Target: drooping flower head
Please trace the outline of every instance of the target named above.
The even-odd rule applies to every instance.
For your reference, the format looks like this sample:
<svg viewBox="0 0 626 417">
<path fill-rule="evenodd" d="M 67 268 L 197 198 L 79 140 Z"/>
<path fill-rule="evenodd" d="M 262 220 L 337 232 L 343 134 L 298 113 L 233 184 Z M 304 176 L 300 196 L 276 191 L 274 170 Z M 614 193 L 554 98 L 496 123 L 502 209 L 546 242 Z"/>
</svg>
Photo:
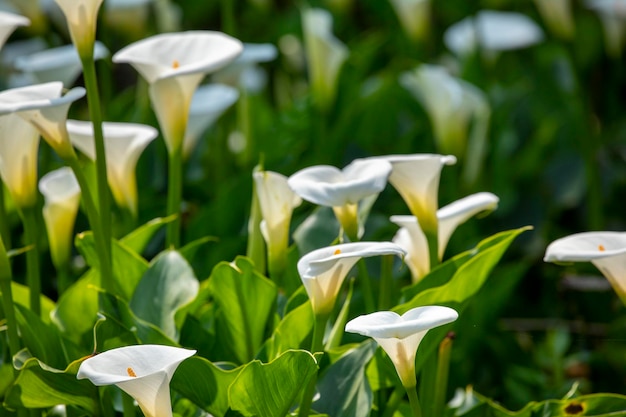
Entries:
<svg viewBox="0 0 626 417">
<path fill-rule="evenodd" d="M 75 87 L 62 96 L 63 85 L 60 81 L 6 90 L 0 93 L 0 115 L 13 113 L 29 122 L 36 128 L 47 143 L 64 159 L 73 153 L 73 149 L 69 139 L 66 127 L 67 114 L 71 104 L 85 95 L 85 89 L 81 87 Z"/>
<path fill-rule="evenodd" d="M 80 202 L 81 191 L 73 171 L 68 167 L 63 167 L 45 174 L 39 181 L 39 189 L 44 197 L 43 217 L 45 222 L 51 255 L 54 264 L 58 269 L 69 263 L 71 253 L 74 225 Z"/>
<path fill-rule="evenodd" d="M 89 58 L 93 57 L 97 20 L 98 13 L 103 0 L 54 0 L 62 11 L 67 21 L 68 27 L 72 41 L 78 51 L 79 55 L 84 58 Z"/>
<path fill-rule="evenodd" d="M 545 262 L 565 263 L 570 262 L 590 262 L 599 269 L 608 280 L 625 305 L 626 303 L 626 232 L 584 232 L 571 235 L 552 242 L 547 248 L 544 258 Z"/>
<path fill-rule="evenodd" d="M 204 31 L 191 31 L 179 33 L 171 33 L 156 35 L 134 43 L 117 52 L 112 58 L 115 63 L 130 63 L 148 82 L 151 102 L 162 130 L 169 152 L 181 152 L 192 98 L 196 89 L 206 74 L 220 69 L 238 56 L 243 48 L 241 42 L 220 32 Z"/>
<path fill-rule="evenodd" d="M 113 196 L 117 204 L 128 209 L 133 215 L 137 215 L 137 200 L 136 167 L 139 158 L 144 150 L 158 135 L 157 130 L 150 126 L 141 124 L 127 123 L 105 122 L 103 126 L 103 130 L 108 182 Z M 68 120 L 67 127 L 71 143 L 93 161 L 96 157 L 95 142 L 93 134 L 93 126 L 91 122 Z"/>
<path fill-rule="evenodd" d="M 342 284 L 350 270 L 361 258 L 382 255 L 391 255 L 404 256 L 405 252 L 401 247 L 390 242 L 353 242 L 317 249 L 305 255 L 298 261 L 297 268 L 312 305 L 313 310 L 316 315 L 322 315 L 329 314 L 333 308 Z"/>
<path fill-rule="evenodd" d="M 364 225 L 358 223 L 358 206 L 361 201 L 370 197 L 376 197 L 385 187 L 389 176 L 392 170 L 392 164 L 382 159 L 364 159 L 354 161 L 341 170 L 333 166 L 322 165 L 309 167 L 301 170 L 290 176 L 288 182 L 290 187 L 305 200 L 323 206 L 332 207 L 337 218 L 346 234 L 353 240 L 362 235 Z"/>
<path fill-rule="evenodd" d="M 196 351 L 175 347 L 156 345 L 136 345 L 109 350 L 91 357 L 82 362 L 77 375 L 77 379 L 89 379 L 95 386 L 116 385 L 135 399 L 146 417 L 172 417 L 170 390 L 169 383 L 176 369 L 181 362 L 195 354 Z"/>
<path fill-rule="evenodd" d="M 438 220 L 438 256 L 441 261 L 448 242 L 452 234 L 457 227 L 478 213 L 495 210 L 499 201 L 498 197 L 491 193 L 483 192 L 468 196 L 447 205 L 438 210 L 437 214 Z M 410 268 L 413 282 L 417 282 L 430 271 L 430 264 L 428 242 L 415 216 L 409 215 L 390 216 L 391 221 L 401 227 L 394 237 L 393 242 L 404 248 L 408 252 L 405 261 Z"/>
<path fill-rule="evenodd" d="M 387 354 L 393 363 L 404 387 L 408 388 L 416 386 L 415 364 L 416 352 L 426 333 L 431 329 L 455 321 L 458 317 L 458 313 L 452 308 L 440 306 L 426 306 L 414 308 L 408 311 L 401 316 L 394 312 L 388 311 L 382 311 L 360 316 L 348 322 L 345 328 L 347 332 L 355 333 L 374 338 Z"/>
</svg>

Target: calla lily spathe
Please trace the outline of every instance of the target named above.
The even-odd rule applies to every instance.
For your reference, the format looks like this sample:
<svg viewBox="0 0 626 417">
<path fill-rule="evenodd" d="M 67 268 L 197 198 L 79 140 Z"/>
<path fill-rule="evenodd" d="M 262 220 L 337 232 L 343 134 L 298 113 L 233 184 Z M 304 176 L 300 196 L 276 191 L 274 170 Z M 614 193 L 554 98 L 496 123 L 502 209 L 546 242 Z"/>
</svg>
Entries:
<svg viewBox="0 0 626 417">
<path fill-rule="evenodd" d="M 388 311 L 377 312 L 357 317 L 346 324 L 345 330 L 352 333 L 356 333 L 373 338 L 385 351 L 393 363 L 402 383 L 405 388 L 416 387 L 415 364 L 416 352 L 426 333 L 431 329 L 455 321 L 458 317 L 458 313 L 452 308 L 440 306 L 425 306 L 415 308 L 408 311 L 401 316 L 394 312 Z"/>
<path fill-rule="evenodd" d="M 355 239 L 362 234 L 362 225 L 358 224 L 358 206 L 361 201 L 369 197 L 378 195 L 385 187 L 392 168 L 390 163 L 382 159 L 364 159 L 354 161 L 341 170 L 333 166 L 323 165 L 314 166 L 303 169 L 293 174 L 288 181 L 290 187 L 305 200 L 323 206 L 332 207 L 337 218 L 343 229 L 351 239 Z"/>
<path fill-rule="evenodd" d="M 194 94 L 191 102 L 187 127 L 185 131 L 185 136 L 183 146 L 183 158 L 188 158 L 196 146 L 202 134 L 216 122 L 239 98 L 239 93 L 236 88 L 221 84 L 207 84 L 199 87 Z"/>
<path fill-rule="evenodd" d="M 442 207 L 437 211 L 438 223 L 438 255 L 441 260 L 451 236 L 458 226 L 477 214 L 483 212 L 495 210 L 499 201 L 498 197 L 491 193 L 483 192 L 468 196 Z M 390 217 L 391 221 L 401 227 L 392 241 L 407 250 L 405 261 L 411 271 L 413 282 L 417 282 L 430 271 L 429 249 L 427 239 L 415 216 L 407 215 L 399 215 Z"/>
<path fill-rule="evenodd" d="M 14 114 L 0 115 L 0 175 L 16 206 L 21 208 L 35 206 L 37 199 L 37 165 L 40 134 L 33 125 Z"/>
<path fill-rule="evenodd" d="M 14 113 L 30 123 L 37 128 L 40 134 L 53 149 L 63 158 L 73 155 L 73 149 L 68 136 L 66 127 L 67 113 L 71 104 L 85 95 L 85 89 L 81 87 L 75 87 L 62 96 L 63 86 L 62 82 L 53 82 L 6 90 L 0 93 L 0 115 Z"/>
<path fill-rule="evenodd" d="M 487 10 L 482 10 L 475 16 L 467 17 L 448 28 L 444 34 L 444 42 L 448 48 L 457 55 L 463 56 L 473 53 L 479 45 L 481 50 L 492 53 L 509 50 L 519 49 L 531 46 L 542 41 L 544 37 L 542 30 L 535 22 L 523 14 L 512 12 L 506 12 Z"/>
<path fill-rule="evenodd" d="M 169 152 L 180 152 L 182 146 L 189 114 L 189 110 L 193 94 L 206 74 L 218 70 L 236 58 L 241 52 L 243 47 L 240 41 L 222 33 L 209 31 L 190 31 L 179 33 L 171 33 L 156 35 L 134 43 L 117 52 L 113 57 L 113 62 L 130 64 L 148 81 L 151 102 L 162 130 Z"/>
<path fill-rule="evenodd" d="M 144 150 L 158 135 L 158 131 L 150 126 L 140 124 L 128 123 L 104 122 L 103 129 L 108 181 L 113 196 L 118 205 L 127 208 L 135 217 L 137 214 L 137 201 L 136 166 L 139 158 Z M 67 120 L 67 128 L 71 143 L 93 161 L 96 157 L 95 142 L 93 134 L 93 126 L 91 122 Z"/>
<path fill-rule="evenodd" d="M 169 383 L 176 369 L 181 362 L 195 354 L 196 351 L 176 347 L 157 345 L 136 345 L 112 349 L 88 358 L 81 363 L 77 376 L 78 379 L 89 379 L 95 386 L 116 385 L 135 399 L 146 417 L 172 417 L 170 390 Z"/>
<path fill-rule="evenodd" d="M 339 72 L 349 53 L 347 47 L 332 34 L 332 15 L 327 10 L 316 8 L 306 8 L 302 13 L 302 23 L 310 83 L 313 96 L 317 104 L 323 111 L 327 111 L 333 103 L 336 95 Z"/>
<path fill-rule="evenodd" d="M 256 188 L 256 192 L 261 210 L 263 219 L 261 223 L 261 231 L 268 246 L 269 257 L 274 259 L 286 256 L 289 239 L 289 229 L 293 210 L 301 204 L 302 200 L 288 185 L 287 178 L 282 174 L 270 171 L 258 171 L 253 173 Z"/>
<path fill-rule="evenodd" d="M 73 172 L 69 167 L 62 167 L 43 176 L 39 182 L 39 189 L 44 198 L 43 216 L 45 223 L 51 255 L 54 265 L 58 268 L 62 268 L 70 262 L 74 226 L 80 203 L 81 190 Z"/>
<path fill-rule="evenodd" d="M 430 15 L 431 4 L 431 0 L 389 0 L 405 32 L 410 39 L 415 42 L 424 40 L 428 33 L 430 27 L 431 13 Z"/>
<path fill-rule="evenodd" d="M 545 262 L 565 263 L 570 262 L 592 262 L 609 281 L 625 305 L 626 303 L 626 232 L 607 232 L 585 232 L 571 235 L 552 242 L 547 248 L 544 258 Z"/>
<path fill-rule="evenodd" d="M 30 54 L 17 57 L 14 65 L 16 69 L 30 76 L 34 83 L 44 83 L 56 81 L 61 81 L 65 87 L 71 86 L 76 80 L 82 71 L 82 67 L 78 53 L 74 45 L 67 45 L 50 49 Z M 102 43 L 96 42 L 94 46 L 94 59 L 101 59 L 108 56 L 108 50 Z"/>
<path fill-rule="evenodd" d="M 406 253 L 400 246 L 390 242 L 355 242 L 331 246 L 315 250 L 305 255 L 298 261 L 297 268 L 302 281 L 310 300 L 315 315 L 322 316 L 329 314 L 333 308 L 342 284 L 350 270 L 361 258 L 384 255 L 395 255 L 403 257 Z"/>
<path fill-rule="evenodd" d="M 22 26 L 27 26 L 30 24 L 30 20 L 23 16 L 3 11 L 0 11 L 0 50 L 6 41 L 16 28 Z"/>
<path fill-rule="evenodd" d="M 60 7 L 66 19 L 72 42 L 76 47 L 80 56 L 86 58 L 90 58 L 93 56 L 98 12 L 103 0 L 55 0 L 56 4 Z"/>
</svg>

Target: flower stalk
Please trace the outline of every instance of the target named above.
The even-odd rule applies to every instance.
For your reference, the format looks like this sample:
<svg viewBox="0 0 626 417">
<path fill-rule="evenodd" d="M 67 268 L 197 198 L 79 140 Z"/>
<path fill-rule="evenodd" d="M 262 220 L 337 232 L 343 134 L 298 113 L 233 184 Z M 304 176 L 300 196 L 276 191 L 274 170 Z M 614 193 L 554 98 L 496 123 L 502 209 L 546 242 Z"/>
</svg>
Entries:
<svg viewBox="0 0 626 417">
<path fill-rule="evenodd" d="M 171 150 L 168 155 L 168 181 L 167 212 L 168 215 L 175 215 L 174 220 L 168 223 L 166 231 L 166 244 L 168 248 L 177 248 L 180 246 L 181 224 L 181 214 L 180 210 L 182 198 L 182 171 L 183 167 L 182 146 L 177 149 Z"/>
<path fill-rule="evenodd" d="M 445 404 L 445 397 L 447 390 L 451 351 L 453 342 L 455 335 L 453 332 L 449 332 L 439 345 L 436 378 L 433 402 L 433 415 L 436 416 L 443 415 L 443 412 Z"/>
<path fill-rule="evenodd" d="M 22 218 L 26 243 L 31 248 L 26 252 L 27 274 L 27 281 L 30 292 L 30 310 L 39 317 L 41 313 L 41 305 L 40 301 L 41 289 L 41 285 L 38 237 L 38 225 L 35 206 L 29 207 L 21 207 L 20 214 Z"/>
<path fill-rule="evenodd" d="M 311 348 L 311 353 L 323 353 L 324 349 L 323 341 L 326 327 L 330 315 L 325 313 L 320 314 L 315 314 L 315 323 L 313 333 Z M 309 382 L 303 393 L 302 400 L 300 405 L 298 417 L 308 417 L 314 397 L 317 380 L 317 372 Z"/>
<path fill-rule="evenodd" d="M 3 309 L 7 325 L 7 336 L 10 354 L 12 358 L 19 352 L 20 347 L 19 337 L 17 329 L 17 321 L 15 313 L 14 306 L 11 284 L 12 278 L 12 274 L 7 252 L 2 239 L 0 239 L 0 290 L 2 294 Z M 17 376 L 19 371 L 12 366 L 14 375 Z"/>
</svg>

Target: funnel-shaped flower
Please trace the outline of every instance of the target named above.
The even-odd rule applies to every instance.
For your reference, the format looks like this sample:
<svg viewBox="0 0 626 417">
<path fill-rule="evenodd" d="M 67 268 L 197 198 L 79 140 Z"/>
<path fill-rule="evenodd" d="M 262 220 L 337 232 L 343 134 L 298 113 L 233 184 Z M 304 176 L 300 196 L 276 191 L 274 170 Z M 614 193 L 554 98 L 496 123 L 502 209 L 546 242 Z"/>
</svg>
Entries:
<svg viewBox="0 0 626 417">
<path fill-rule="evenodd" d="M 333 103 L 336 95 L 338 77 L 340 70 L 348 55 L 348 48 L 332 34 L 332 15 L 326 10 L 314 8 L 306 8 L 302 15 L 302 23 L 309 75 L 312 93 L 317 105 L 324 111 L 328 110 Z"/>
<path fill-rule="evenodd" d="M 431 0 L 389 0 L 394 9 L 402 27 L 405 32 L 410 39 L 415 42 L 423 40 L 428 33 L 431 19 L 430 12 L 431 4 Z"/>
<path fill-rule="evenodd" d="M 82 71 L 82 67 L 78 53 L 74 45 L 66 45 L 60 47 L 49 49 L 31 54 L 17 57 L 14 65 L 16 69 L 26 74 L 30 75 L 35 83 L 44 83 L 56 81 L 61 81 L 65 87 L 71 86 L 76 80 Z M 102 59 L 108 55 L 108 50 L 102 43 L 96 42 L 94 48 L 94 59 Z"/>
<path fill-rule="evenodd" d="M 353 240 L 362 234 L 362 225 L 358 224 L 358 204 L 365 198 L 378 195 L 385 187 L 392 168 L 390 163 L 382 159 L 365 159 L 354 161 L 341 170 L 333 166 L 322 165 L 309 167 L 299 171 L 292 175 L 288 181 L 290 187 L 305 200 L 323 206 L 332 207 L 344 231 Z"/>
<path fill-rule="evenodd" d="M 256 193 L 258 197 L 263 219 L 261 223 L 261 230 L 264 238 L 268 246 L 270 260 L 283 258 L 286 254 L 288 246 L 289 236 L 289 228 L 293 209 L 301 204 L 302 200 L 297 194 L 292 191 L 288 184 L 287 179 L 284 175 L 275 172 L 267 171 L 258 171 L 253 173 L 256 189 Z"/>
<path fill-rule="evenodd" d="M 77 86 L 62 96 L 63 85 L 60 81 L 6 90 L 0 93 L 0 114 L 15 113 L 36 127 L 41 135 L 52 148 L 64 159 L 74 153 L 68 137 L 66 126 L 67 114 L 70 104 L 85 95 L 85 89 Z"/>
<path fill-rule="evenodd" d="M 558 36 L 565 39 L 571 39 L 574 34 L 574 22 L 571 7 L 571 0 L 535 0 L 535 3 L 543 19 L 551 31 Z"/>
<path fill-rule="evenodd" d="M 175 347 L 158 345 L 134 345 L 110 350 L 91 357 L 82 362 L 77 375 L 77 379 L 88 379 L 96 386 L 110 385 L 114 384 L 134 398 L 146 417 L 172 417 L 170 390 L 169 383 L 176 369 L 181 362 L 195 354 L 196 350 L 189 350 Z"/>
<path fill-rule="evenodd" d="M 156 138 L 158 134 L 157 130 L 150 126 L 130 123 L 104 122 L 103 129 L 108 181 L 113 196 L 119 206 L 127 208 L 133 215 L 137 215 L 137 189 L 135 168 L 141 154 L 149 143 Z M 67 127 L 71 143 L 89 158 L 95 161 L 96 155 L 92 123 L 73 120 L 67 120 Z"/>
<path fill-rule="evenodd" d="M 488 52 L 495 52 L 525 48 L 542 41 L 544 36 L 540 27 L 531 19 L 520 13 L 483 10 L 474 17 L 469 17 L 462 20 L 449 27 L 444 34 L 444 42 L 448 48 L 456 54 L 464 56 L 473 53 L 477 47 Z"/>
<path fill-rule="evenodd" d="M 35 127 L 14 114 L 0 115 L 0 175 L 16 206 L 21 208 L 34 206 L 37 200 L 37 169 L 39 138 L 39 133 Z"/>
<path fill-rule="evenodd" d="M 243 88 L 244 90 L 252 92 L 258 92 L 266 85 L 266 73 L 256 64 L 273 61 L 277 56 L 278 52 L 276 46 L 268 43 L 258 44 L 245 43 L 243 46 L 243 52 L 230 64 L 213 75 L 213 79 L 217 82 Z"/>
<path fill-rule="evenodd" d="M 39 189 L 44 197 L 43 217 L 45 222 L 51 255 L 54 265 L 58 268 L 62 268 L 67 265 L 70 259 L 73 237 L 74 224 L 79 207 L 81 190 L 73 172 L 69 167 L 63 167 L 44 175 L 39 182 Z"/>
<path fill-rule="evenodd" d="M 222 114 L 236 102 L 239 97 L 239 93 L 236 88 L 221 84 L 207 84 L 199 87 L 194 94 L 190 106 L 188 123 L 186 128 L 183 146 L 183 157 L 187 159 L 194 149 L 203 133 L 216 122 Z"/>
<path fill-rule="evenodd" d="M 441 260 L 448 242 L 452 234 L 457 227 L 478 213 L 495 210 L 499 201 L 498 197 L 491 193 L 483 192 L 465 197 L 439 209 L 437 213 L 439 229 L 438 250 L 439 259 Z M 405 260 L 411 271 L 413 282 L 417 282 L 430 271 L 429 249 L 427 239 L 418 222 L 416 217 L 411 215 L 391 216 L 390 220 L 401 227 L 392 241 L 408 251 Z"/>
<path fill-rule="evenodd" d="M 342 284 L 350 270 L 361 258 L 382 255 L 393 255 L 404 256 L 405 252 L 401 247 L 390 242 L 354 242 L 331 246 L 315 250 L 305 255 L 298 261 L 297 268 L 312 305 L 314 313 L 319 316 L 329 314 L 332 310 Z"/>
<path fill-rule="evenodd" d="M 615 58 L 620 56 L 623 47 L 626 34 L 626 1 L 622 0 L 587 0 L 585 3 L 587 7 L 595 11 L 602 22 L 605 40 L 605 48 L 607 52 L 611 57 Z"/>
<path fill-rule="evenodd" d="M 0 50 L 8 38 L 18 26 L 27 26 L 30 24 L 30 20 L 26 17 L 11 13 L 2 11 L 0 11 Z"/>
<path fill-rule="evenodd" d="M 455 321 L 458 317 L 458 313 L 452 308 L 441 306 L 426 306 L 414 308 L 401 315 L 387 310 L 357 317 L 346 324 L 345 331 L 355 333 L 374 338 L 379 345 L 383 348 L 393 363 L 404 387 L 408 388 L 416 386 L 415 365 L 415 359 L 417 350 L 423 338 L 430 329 Z"/>
<path fill-rule="evenodd" d="M 417 69 L 401 74 L 400 82 L 422 105 L 426 110 L 431 121 L 438 149 L 441 153 L 454 155 L 460 158 L 465 158 L 466 150 L 472 154 L 467 155 L 466 168 L 468 164 L 472 166 L 470 184 L 482 166 L 490 112 L 488 102 L 484 93 L 473 85 L 450 75 L 443 67 L 432 65 L 420 65 Z M 468 131 L 472 125 L 472 131 L 468 138 Z"/>
<path fill-rule="evenodd" d="M 545 262 L 592 262 L 608 280 L 622 300 L 626 305 L 626 232 L 584 232 L 565 237 L 552 242 L 547 248 L 544 258 Z"/>
<path fill-rule="evenodd" d="M 129 63 L 143 76 L 150 85 L 149 89 L 151 102 L 162 130 L 169 152 L 181 152 L 192 97 L 196 89 L 206 74 L 218 70 L 236 58 L 243 49 L 241 42 L 223 33 L 207 31 L 190 31 L 188 32 L 162 34 L 150 37 L 134 43 L 117 52 L 113 57 L 115 63 Z"/>
<path fill-rule="evenodd" d="M 92 57 L 95 38 L 98 12 L 103 0 L 54 0 L 62 11 L 67 21 L 68 27 L 72 41 L 81 57 L 88 58 Z"/>
</svg>

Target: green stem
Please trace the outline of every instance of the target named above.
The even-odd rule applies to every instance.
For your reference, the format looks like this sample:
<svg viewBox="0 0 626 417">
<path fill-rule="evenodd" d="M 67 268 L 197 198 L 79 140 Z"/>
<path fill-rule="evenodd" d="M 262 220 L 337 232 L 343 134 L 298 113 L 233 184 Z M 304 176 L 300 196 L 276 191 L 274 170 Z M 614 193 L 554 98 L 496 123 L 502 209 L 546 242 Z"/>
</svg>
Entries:
<svg viewBox="0 0 626 417">
<path fill-rule="evenodd" d="M 11 248 L 11 241 L 10 230 L 8 222 L 9 220 L 7 211 L 6 207 L 5 196 L 5 189 L 3 180 L 0 177 L 0 237 L 3 241 L 6 247 Z"/>
<path fill-rule="evenodd" d="M 246 254 L 253 262 L 257 269 L 261 274 L 265 274 L 266 270 L 266 259 L 265 255 L 266 247 L 261 231 L 260 225 L 262 220 L 262 215 L 259 200 L 256 191 L 256 185 L 254 180 L 252 184 L 253 189 L 249 221 L 248 222 L 248 237 Z"/>
<path fill-rule="evenodd" d="M 383 311 L 388 310 L 392 303 L 391 301 L 394 284 L 392 271 L 393 267 L 394 255 L 383 255 L 381 262 L 381 270 L 379 290 L 379 310 Z"/>
<path fill-rule="evenodd" d="M 422 415 L 421 406 L 418 398 L 416 386 L 412 386 L 414 387 L 406 387 L 406 390 L 408 395 L 411 408 L 414 417 L 421 417 Z"/>
<path fill-rule="evenodd" d="M 358 261 L 358 267 L 360 283 L 366 309 L 366 312 L 370 313 L 375 311 L 375 302 L 370 277 L 368 273 L 366 268 L 365 261 L 362 259 Z"/>
<path fill-rule="evenodd" d="M 322 314 L 320 315 L 316 315 L 316 319 L 314 327 L 311 349 L 311 353 L 323 353 L 323 342 L 326 326 L 329 318 L 329 314 Z M 303 394 L 298 414 L 299 417 L 308 417 L 310 412 L 317 381 L 317 373 L 312 376 L 312 377 Z"/>
<path fill-rule="evenodd" d="M 96 154 L 97 187 L 98 203 L 99 208 L 98 212 L 103 235 L 103 239 L 105 243 L 109 261 L 110 261 L 111 245 L 111 211 L 107 172 L 106 158 L 102 122 L 102 113 L 94 59 L 92 58 L 82 58 L 83 74 L 87 95 L 90 118 L 92 122 Z"/>
<path fill-rule="evenodd" d="M 65 264 L 57 266 L 57 290 L 59 296 L 64 292 L 71 286 L 73 282 L 72 277 L 70 271 L 70 266 L 68 262 L 63 263 Z"/>
<path fill-rule="evenodd" d="M 13 357 L 19 352 L 20 346 L 18 330 L 11 285 L 12 275 L 8 258 L 3 242 L 0 239 L 0 256 L 2 256 L 2 268 L 0 268 L 0 290 L 2 293 L 2 297 L 4 312 L 6 323 L 7 335 L 10 355 Z M 19 371 L 12 366 L 15 377 L 17 377 Z"/>
<path fill-rule="evenodd" d="M 431 272 L 440 263 L 438 251 L 438 232 L 432 232 L 424 231 L 427 241 L 429 250 L 430 270 Z"/>
<path fill-rule="evenodd" d="M 445 400 L 447 389 L 451 350 L 454 337 L 454 333 L 450 332 L 442 341 L 439 346 L 435 387 L 435 390 L 433 398 L 433 416 L 437 416 L 442 415 L 445 405 Z"/>
<path fill-rule="evenodd" d="M 40 297 L 41 293 L 41 283 L 39 259 L 38 240 L 38 227 L 35 207 L 25 207 L 20 210 L 23 222 L 26 245 L 33 246 L 26 252 L 27 272 L 27 281 L 30 293 L 30 308 L 33 313 L 40 317 L 41 311 Z"/>
<path fill-rule="evenodd" d="M 399 406 L 403 398 L 406 391 L 403 386 L 399 385 L 395 389 L 392 393 L 387 402 L 385 406 L 384 413 L 383 411 L 382 417 L 392 417 Z"/>
<path fill-rule="evenodd" d="M 65 162 L 70 166 L 74 173 L 81 190 L 81 194 L 84 208 L 87 214 L 88 219 L 93 232 L 96 249 L 100 265 L 101 285 L 106 292 L 116 294 L 112 266 L 110 255 L 110 241 L 106 241 L 102 226 L 99 220 L 98 211 L 86 177 L 75 154 L 69 157 L 65 158 Z"/>
<path fill-rule="evenodd" d="M 174 220 L 168 223 L 166 233 L 166 246 L 169 248 L 178 248 L 180 244 L 181 214 L 180 212 L 182 197 L 182 170 L 183 166 L 182 151 L 182 145 L 179 149 L 169 152 L 168 159 L 169 163 L 168 170 L 168 185 L 167 208 L 167 215 L 175 215 Z"/>
<path fill-rule="evenodd" d="M 235 36 L 235 10 L 234 0 L 222 0 L 221 8 L 222 26 L 224 32 L 232 36 Z"/>
<path fill-rule="evenodd" d="M 134 399 L 128 394 L 122 391 L 121 395 L 122 395 L 123 417 L 135 417 L 136 415 L 136 411 L 134 403 Z"/>
</svg>

